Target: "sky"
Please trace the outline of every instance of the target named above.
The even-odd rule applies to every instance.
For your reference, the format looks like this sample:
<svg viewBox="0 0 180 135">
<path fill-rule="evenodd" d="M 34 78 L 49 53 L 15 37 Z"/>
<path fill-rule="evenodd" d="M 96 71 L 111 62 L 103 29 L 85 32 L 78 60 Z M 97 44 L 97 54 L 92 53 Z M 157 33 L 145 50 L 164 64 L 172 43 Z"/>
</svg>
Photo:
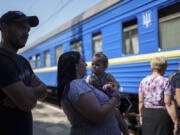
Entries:
<svg viewBox="0 0 180 135">
<path fill-rule="evenodd" d="M 18 10 L 24 12 L 27 16 L 31 16 L 35 15 L 38 16 L 39 20 L 40 21 L 38 26 L 34 28 L 31 28 L 31 30 L 29 34 L 29 38 L 26 44 L 26 45 L 30 45 L 54 30 L 58 27 L 62 25 L 80 14 L 103 0 L 0 0 L 0 16 L 1 16 L 5 13 L 10 10 Z M 0 33 L 0 42 L 1 40 L 1 31 Z"/>
</svg>

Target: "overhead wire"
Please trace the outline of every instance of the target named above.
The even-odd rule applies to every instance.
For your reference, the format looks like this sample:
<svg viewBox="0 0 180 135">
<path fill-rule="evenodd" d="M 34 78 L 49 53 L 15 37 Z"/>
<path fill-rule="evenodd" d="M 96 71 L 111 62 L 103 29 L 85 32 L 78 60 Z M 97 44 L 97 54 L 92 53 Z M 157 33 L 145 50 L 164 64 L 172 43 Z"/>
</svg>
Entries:
<svg viewBox="0 0 180 135">
<path fill-rule="evenodd" d="M 50 15 L 49 16 L 46 20 L 41 23 L 40 26 L 35 29 L 33 29 L 35 30 L 30 33 L 33 34 L 35 32 L 41 27 L 45 24 L 49 22 L 51 19 L 52 18 L 56 16 L 57 14 L 58 13 L 62 10 L 74 0 L 69 0 L 65 3 L 57 10 Z M 61 1 L 63 0 L 59 0 Z"/>
</svg>

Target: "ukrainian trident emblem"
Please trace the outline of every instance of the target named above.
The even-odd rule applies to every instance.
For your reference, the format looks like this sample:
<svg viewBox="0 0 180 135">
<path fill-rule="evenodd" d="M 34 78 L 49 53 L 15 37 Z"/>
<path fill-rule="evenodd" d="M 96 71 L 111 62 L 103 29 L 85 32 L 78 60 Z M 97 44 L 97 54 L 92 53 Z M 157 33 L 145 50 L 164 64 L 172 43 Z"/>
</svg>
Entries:
<svg viewBox="0 0 180 135">
<path fill-rule="evenodd" d="M 151 11 L 150 10 L 146 12 L 145 12 L 142 14 L 143 26 L 147 28 L 152 24 L 152 20 Z"/>
</svg>

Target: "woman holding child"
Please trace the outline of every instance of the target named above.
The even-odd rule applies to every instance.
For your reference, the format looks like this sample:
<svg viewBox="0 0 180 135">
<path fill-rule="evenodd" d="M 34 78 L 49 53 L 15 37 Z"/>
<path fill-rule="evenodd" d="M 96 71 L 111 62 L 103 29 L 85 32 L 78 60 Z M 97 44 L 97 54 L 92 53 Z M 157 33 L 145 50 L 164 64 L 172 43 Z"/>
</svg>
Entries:
<svg viewBox="0 0 180 135">
<path fill-rule="evenodd" d="M 58 91 L 59 105 L 64 111 L 72 126 L 71 128 L 70 135 L 121 135 L 121 131 L 118 125 L 118 121 L 115 115 L 115 111 L 116 105 L 118 105 L 120 101 L 120 96 L 119 98 L 118 92 L 114 91 L 111 97 L 109 97 L 103 92 L 97 89 L 91 85 L 86 82 L 83 78 L 86 74 L 86 64 L 81 56 L 79 52 L 67 52 L 62 55 L 59 59 L 58 64 Z"/>
</svg>

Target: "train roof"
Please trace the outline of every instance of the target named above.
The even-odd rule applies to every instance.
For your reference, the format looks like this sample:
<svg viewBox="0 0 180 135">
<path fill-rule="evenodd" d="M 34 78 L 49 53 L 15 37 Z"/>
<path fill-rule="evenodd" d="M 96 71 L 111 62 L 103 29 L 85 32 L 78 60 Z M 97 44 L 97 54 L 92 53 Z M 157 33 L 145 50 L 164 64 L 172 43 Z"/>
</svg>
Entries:
<svg viewBox="0 0 180 135">
<path fill-rule="evenodd" d="M 20 54 L 30 49 L 43 42 L 56 35 L 77 24 L 95 15 L 104 10 L 121 1 L 123 0 L 103 0 L 103 1 L 97 4 L 88 10 L 82 13 L 66 23 L 57 28 L 53 31 L 44 36 L 30 45 L 26 46 L 18 51 L 19 54 L 20 52 Z"/>
</svg>

